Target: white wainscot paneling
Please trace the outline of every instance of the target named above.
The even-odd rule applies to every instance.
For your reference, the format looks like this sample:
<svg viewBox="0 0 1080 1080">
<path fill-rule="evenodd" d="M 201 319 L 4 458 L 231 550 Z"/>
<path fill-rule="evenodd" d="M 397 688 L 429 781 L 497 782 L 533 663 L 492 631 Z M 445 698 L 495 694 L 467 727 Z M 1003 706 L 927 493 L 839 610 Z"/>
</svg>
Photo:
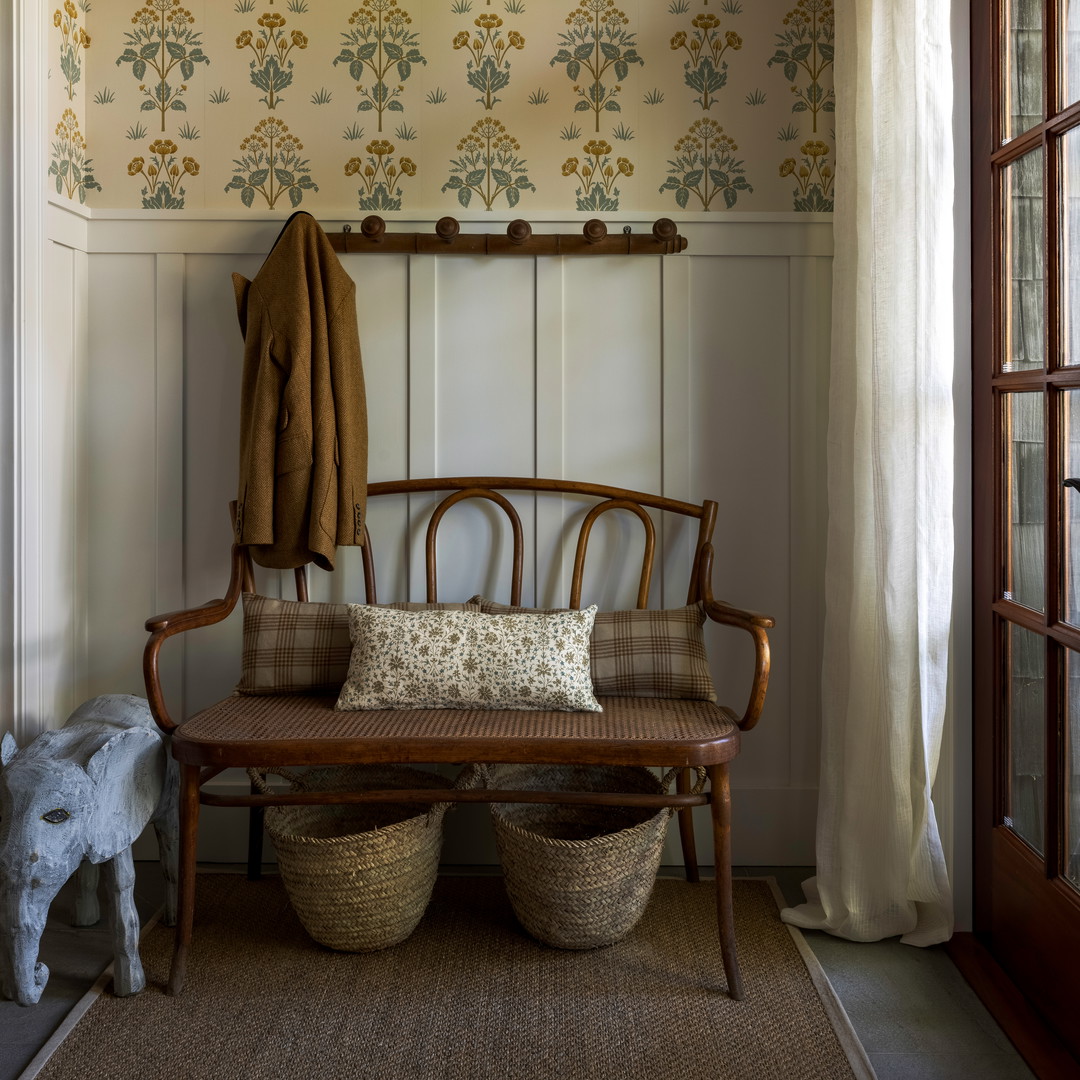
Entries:
<svg viewBox="0 0 1080 1080">
<path fill-rule="evenodd" d="M 814 784 L 805 784 L 806 769 L 791 760 L 803 743 L 792 714 L 792 649 L 816 649 L 816 641 L 792 640 L 791 625 L 790 546 L 812 540 L 793 534 L 791 513 L 793 433 L 792 344 L 804 334 L 792 321 L 789 259 L 734 257 L 691 261 L 691 470 L 693 491 L 719 503 L 713 584 L 716 597 L 776 617 L 777 627 L 771 632 L 772 672 L 765 714 L 758 727 L 744 738 L 742 753 L 732 766 L 734 835 L 742 862 L 811 861 L 813 856 Z M 720 700 L 741 711 L 749 688 L 754 651 L 746 634 L 708 624 L 707 641 Z M 816 697 L 816 687 L 799 687 Z"/>
<path fill-rule="evenodd" d="M 416 430 L 413 441 L 423 460 L 434 460 L 436 474 L 447 476 L 490 475 L 535 476 L 536 446 L 536 259 L 487 259 L 466 257 L 438 261 L 436 278 L 435 423 L 429 433 L 435 444 L 430 454 L 417 445 L 425 432 Z M 507 517 L 493 502 L 469 502 L 451 508 L 438 531 L 439 597 L 449 600 L 463 600 L 477 592 L 508 600 L 512 561 L 512 538 Z M 535 533 L 532 497 L 509 496 L 521 518 L 527 544 L 533 546 Z M 525 582 L 527 596 L 532 594 L 531 571 Z"/>
<path fill-rule="evenodd" d="M 765 715 L 733 767 L 735 860 L 747 864 L 811 862 L 816 798 L 820 593 L 829 260 L 826 253 L 750 255 L 721 251 L 671 258 L 440 259 L 430 256 L 344 257 L 354 281 L 368 399 L 370 480 L 461 474 L 554 475 L 718 503 L 716 595 L 775 616 L 773 678 Z M 212 235 L 202 233 L 199 253 L 90 255 L 87 392 L 66 405 L 83 442 L 87 549 L 88 689 L 139 691 L 144 619 L 182 585 L 182 605 L 199 605 L 225 591 L 231 535 L 226 506 L 235 495 L 241 344 L 230 273 L 257 274 L 265 250 L 253 244 L 240 255 L 212 250 Z M 452 508 L 439 535 L 440 599 L 460 600 L 477 591 L 508 599 L 511 535 L 501 512 L 491 504 L 470 503 Z M 515 497 L 526 531 L 525 603 L 565 604 L 576 533 L 587 503 L 569 498 L 538 515 L 532 497 Z M 381 601 L 424 598 L 422 498 L 371 501 L 369 521 Z M 165 644 L 169 661 L 184 678 L 177 711 L 189 713 L 231 690 L 239 671 L 240 613 L 222 624 Z M 613 512 L 594 529 L 582 600 L 606 608 L 630 607 L 637 593 L 643 530 L 635 518 Z M 674 607 L 684 601 L 693 529 L 678 524 L 659 533 L 661 567 L 650 601 Z M 752 652 L 740 634 L 711 628 L 709 643 L 722 700 L 742 709 Z M 453 815 L 452 860 L 490 862 L 494 854 L 482 809 Z M 337 573 L 312 575 L 312 598 L 341 601 L 363 596 L 359 550 L 342 551 Z M 235 859 L 243 856 L 246 815 L 222 812 L 208 824 L 204 857 Z M 257 571 L 258 588 L 291 596 L 291 575 Z M 707 825 L 699 814 L 699 851 L 706 863 L 711 853 Z M 56 275 L 78 283 L 78 261 L 62 264 Z M 243 776 L 224 776 L 219 784 L 244 786 Z M 678 861 L 677 840 L 670 840 L 666 858 Z M 78 360 L 56 357 L 65 370 Z"/>
<path fill-rule="evenodd" d="M 157 428 L 156 355 L 157 349 L 155 256 L 93 255 L 89 264 L 88 367 L 85 415 L 87 536 L 88 693 L 144 693 L 141 665 L 145 620 L 157 611 L 158 532 L 157 525 Z"/>
<path fill-rule="evenodd" d="M 50 242 L 45 250 L 45 273 L 48 284 L 46 346 L 41 357 L 44 429 L 38 475 L 41 512 L 40 548 L 35 557 L 39 576 L 33 584 L 40 587 L 41 639 L 38 646 L 41 715 L 35 719 L 35 728 L 60 725 L 82 696 L 85 676 L 84 604 L 82 589 L 84 569 L 83 520 L 79 512 L 84 492 L 81 448 L 85 334 L 85 254 Z"/>
<path fill-rule="evenodd" d="M 662 303 L 660 258 L 623 259 L 612 257 L 566 259 L 564 283 L 563 439 L 566 476 L 654 493 L 662 489 Z M 593 531 L 583 585 L 582 604 L 596 603 L 604 610 L 634 606 L 638 586 L 642 530 L 637 521 L 618 511 L 602 516 Z M 587 509 L 567 502 L 567 518 L 574 521 L 574 531 Z"/>
</svg>

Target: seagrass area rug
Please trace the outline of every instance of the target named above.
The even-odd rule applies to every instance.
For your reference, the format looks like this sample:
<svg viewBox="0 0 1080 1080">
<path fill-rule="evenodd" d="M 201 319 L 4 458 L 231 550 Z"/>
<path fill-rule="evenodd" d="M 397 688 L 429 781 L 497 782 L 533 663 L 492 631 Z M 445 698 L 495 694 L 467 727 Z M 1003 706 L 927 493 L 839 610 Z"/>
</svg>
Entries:
<svg viewBox="0 0 1080 1080">
<path fill-rule="evenodd" d="M 173 931 L 157 925 L 144 935 L 141 951 L 149 986 L 134 998 L 115 998 L 107 991 L 92 994 L 23 1074 L 23 1080 L 200 1078 L 428 1080 L 831 1080 L 873 1078 L 873 1072 L 826 978 L 800 935 L 781 922 L 771 880 L 735 879 L 736 928 L 747 998 L 737 1003 L 726 996 L 717 940 L 713 886 L 661 877 L 643 918 L 627 938 L 610 947 L 580 952 L 556 950 L 533 941 L 516 922 L 500 877 L 440 877 L 421 925 L 406 943 L 375 954 L 332 953 L 310 940 L 294 915 L 278 877 L 252 882 L 232 873 L 199 875 L 195 930 L 184 993 L 176 999 L 165 994 Z"/>
</svg>

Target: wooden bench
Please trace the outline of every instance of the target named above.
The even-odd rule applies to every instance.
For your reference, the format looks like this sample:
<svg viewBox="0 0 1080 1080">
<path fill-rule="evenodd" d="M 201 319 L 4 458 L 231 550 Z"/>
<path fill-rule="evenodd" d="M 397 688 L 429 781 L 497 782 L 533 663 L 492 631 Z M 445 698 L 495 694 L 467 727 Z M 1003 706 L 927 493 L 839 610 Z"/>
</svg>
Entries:
<svg viewBox="0 0 1080 1080">
<path fill-rule="evenodd" d="M 254 593 L 254 571 L 247 548 L 233 545 L 229 586 L 225 596 L 197 608 L 149 618 L 143 668 L 147 694 L 156 723 L 172 737 L 172 751 L 180 765 L 180 846 L 178 926 L 168 992 L 180 993 L 192 935 L 199 805 L 259 807 L 279 803 L 438 801 L 577 803 L 677 808 L 687 878 L 699 880 L 691 817 L 694 805 L 711 806 L 719 937 L 728 993 L 737 1000 L 744 996 L 734 937 L 731 889 L 729 762 L 739 753 L 741 733 L 755 726 L 764 704 L 770 665 L 767 631 L 775 620 L 713 599 L 711 583 L 716 502 L 693 504 L 606 485 L 534 478 L 468 477 L 379 482 L 369 485 L 369 501 L 385 495 L 444 496 L 432 509 L 426 535 L 427 601 L 437 601 L 436 531 L 448 510 L 464 499 L 488 500 L 506 512 L 514 538 L 510 605 L 521 605 L 524 534 L 521 519 L 506 493 L 589 503 L 578 532 L 568 608 L 581 608 L 586 554 L 592 529 L 601 515 L 617 509 L 637 517 L 645 533 L 636 607 L 646 609 L 655 559 L 658 519 L 697 521 L 686 603 L 700 603 L 708 619 L 749 633 L 755 652 L 750 696 L 741 714 L 712 701 L 629 696 L 599 697 L 604 712 L 461 709 L 337 711 L 331 694 L 232 695 L 178 723 L 166 705 L 158 669 L 160 647 L 171 636 L 220 622 L 232 612 L 245 592 Z M 489 790 L 426 790 L 224 795 L 203 790 L 203 785 L 227 768 L 273 768 L 370 763 L 468 763 L 639 765 L 680 769 L 675 791 L 665 795 Z M 378 604 L 370 536 L 363 551 L 366 604 Z M 708 770 L 709 790 L 691 794 L 690 775 L 699 766 Z M 296 570 L 297 600 L 309 599 L 304 567 Z"/>
</svg>

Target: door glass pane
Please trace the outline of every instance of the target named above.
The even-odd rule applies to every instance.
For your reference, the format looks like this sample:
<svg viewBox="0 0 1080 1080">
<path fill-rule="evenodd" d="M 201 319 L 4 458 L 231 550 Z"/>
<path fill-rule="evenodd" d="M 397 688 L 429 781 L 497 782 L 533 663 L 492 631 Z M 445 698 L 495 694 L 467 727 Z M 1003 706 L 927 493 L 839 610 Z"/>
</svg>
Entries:
<svg viewBox="0 0 1080 1080">
<path fill-rule="evenodd" d="M 1005 598 L 1042 612 L 1045 606 L 1044 576 L 1045 572 L 1045 444 L 1046 430 L 1043 395 L 1038 392 L 1006 394 L 1004 422 L 1008 454 L 1005 471 L 1006 543 L 1007 554 Z"/>
<path fill-rule="evenodd" d="M 1073 128 L 1064 135 L 1061 141 L 1061 262 L 1061 323 L 1062 365 L 1080 365 L 1080 128 Z M 1076 0 L 1076 7 L 1080 11 L 1080 0 Z M 1080 51 L 1080 41 L 1075 47 Z"/>
<path fill-rule="evenodd" d="M 1043 152 L 1041 147 L 1017 159 L 1003 170 L 1004 247 L 1002 268 L 1004 285 L 1003 371 L 1041 369 L 1044 364 L 1045 319 L 1044 312 L 1045 275 L 1044 235 Z"/>
<path fill-rule="evenodd" d="M 1043 20 L 1044 0 L 1004 0 L 1002 56 L 1004 64 L 1002 101 L 1003 105 L 1002 128 L 1006 140 L 1013 138 L 1041 122 L 1043 118 Z"/>
<path fill-rule="evenodd" d="M 1080 0 L 1061 0 L 1061 37 L 1059 49 L 1061 59 L 1062 107 L 1067 106 L 1080 99 Z"/>
<path fill-rule="evenodd" d="M 1080 389 L 1063 392 L 1061 434 L 1063 445 L 1063 461 L 1065 481 L 1061 493 L 1061 521 L 1062 535 L 1061 552 L 1063 583 L 1063 616 L 1066 622 L 1080 627 Z"/>
<path fill-rule="evenodd" d="M 1080 888 L 1080 655 L 1069 650 L 1066 660 L 1067 698 L 1066 702 L 1067 714 L 1065 728 L 1066 745 L 1065 814 L 1066 835 L 1064 848 L 1066 860 L 1065 875 L 1072 884 Z"/>
<path fill-rule="evenodd" d="M 1039 853 L 1044 852 L 1045 750 L 1045 642 L 1042 637 L 1010 623 L 1007 632 L 1007 670 L 1009 681 L 1007 736 L 1009 741 L 1007 800 L 1004 823 Z"/>
</svg>

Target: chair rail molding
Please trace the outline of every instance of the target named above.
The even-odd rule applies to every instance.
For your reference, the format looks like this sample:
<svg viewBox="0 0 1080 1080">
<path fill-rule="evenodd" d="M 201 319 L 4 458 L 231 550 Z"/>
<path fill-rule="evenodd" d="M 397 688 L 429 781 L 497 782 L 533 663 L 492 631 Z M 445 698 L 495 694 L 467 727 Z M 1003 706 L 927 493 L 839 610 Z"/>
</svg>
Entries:
<svg viewBox="0 0 1080 1080">
<path fill-rule="evenodd" d="M 39 5 L 31 0 L 17 0 L 0 14 L 0 66 L 6 72 L 1 90 L 4 143 L 12 148 L 11 168 L 3 178 L 2 273 L 4 279 L 3 374 L 0 391 L 3 414 L 0 451 L 6 463 L 0 493 L 3 533 L 0 548 L 4 572 L 12 582 L 2 621 L 3 669 L 0 726 L 11 726 L 20 742 L 30 740 L 45 724 L 47 713 L 43 648 L 50 635 L 41 587 L 47 570 L 42 561 L 43 511 L 47 494 L 43 486 L 44 392 L 42 362 L 44 351 L 44 287 L 46 199 L 42 162 L 47 160 L 46 103 L 47 68 L 45 22 Z"/>
</svg>

